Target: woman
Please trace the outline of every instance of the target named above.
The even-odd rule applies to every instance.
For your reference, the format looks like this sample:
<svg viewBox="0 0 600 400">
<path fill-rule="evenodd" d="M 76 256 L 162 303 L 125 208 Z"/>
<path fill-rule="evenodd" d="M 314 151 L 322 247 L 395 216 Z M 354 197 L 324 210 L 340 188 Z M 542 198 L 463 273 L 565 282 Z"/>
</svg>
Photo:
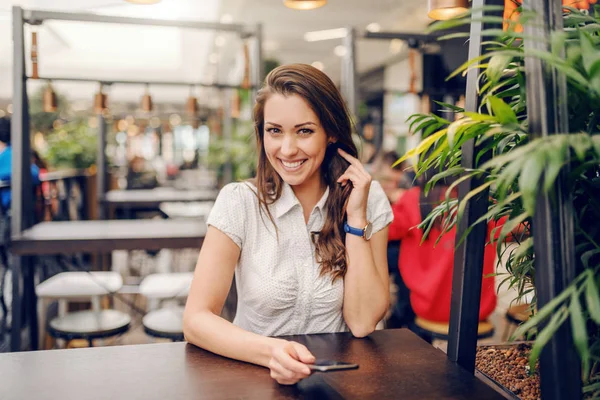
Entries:
<svg viewBox="0 0 600 400">
<path fill-rule="evenodd" d="M 351 122 L 342 97 L 333 83 L 324 73 L 308 65 L 296 64 L 276 68 L 267 76 L 265 85 L 258 93 L 254 110 L 255 129 L 259 158 L 256 178 L 250 182 L 233 183 L 223 187 L 207 221 L 208 229 L 199 257 L 184 316 L 184 335 L 189 342 L 220 355 L 264 366 L 270 369 L 271 376 L 281 384 L 293 384 L 311 374 L 307 365 L 316 359 L 302 344 L 268 336 L 349 331 L 359 338 L 370 334 L 387 311 L 389 294 L 386 256 L 387 226 L 392 220 L 391 208 L 380 185 L 374 182 L 357 159 L 357 150 L 351 139 Z M 238 302 L 236 318 L 231 324 L 219 316 L 235 273 Z"/>
</svg>

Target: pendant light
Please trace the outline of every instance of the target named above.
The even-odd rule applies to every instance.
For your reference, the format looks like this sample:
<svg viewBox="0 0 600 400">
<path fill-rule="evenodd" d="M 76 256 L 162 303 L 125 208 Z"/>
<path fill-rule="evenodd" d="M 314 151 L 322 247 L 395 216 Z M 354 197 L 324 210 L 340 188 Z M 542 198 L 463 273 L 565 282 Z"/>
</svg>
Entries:
<svg viewBox="0 0 600 400">
<path fill-rule="evenodd" d="M 147 112 L 151 112 L 153 108 L 153 104 L 151 96 L 149 92 L 149 84 L 146 84 L 146 91 L 144 95 L 142 96 L 141 107 L 143 111 Z"/>
<path fill-rule="evenodd" d="M 44 91 L 43 96 L 43 112 L 56 112 L 57 108 L 57 98 L 50 81 L 48 83 Z"/>
<path fill-rule="evenodd" d="M 31 52 L 32 70 L 32 74 L 31 78 L 33 79 L 37 79 L 39 78 L 38 69 L 38 51 L 37 36 L 37 32 L 32 30 L 31 35 Z"/>
<path fill-rule="evenodd" d="M 428 17 L 437 20 L 447 20 L 455 17 L 468 11 L 469 5 L 469 0 L 428 0 Z"/>
<path fill-rule="evenodd" d="M 250 60 L 248 44 L 247 42 L 244 42 L 243 48 L 244 60 L 244 72 L 243 79 L 241 85 L 242 89 L 249 89 L 251 85 L 250 82 Z"/>
<path fill-rule="evenodd" d="M 193 95 L 194 86 L 192 84 L 190 87 L 190 93 L 188 98 L 186 102 L 186 113 L 190 116 L 195 116 L 198 112 L 199 107 L 198 106 L 198 102 L 197 98 Z"/>
<path fill-rule="evenodd" d="M 94 99 L 94 110 L 96 114 L 101 114 L 104 110 L 108 108 L 107 103 L 107 96 L 103 91 L 103 85 L 101 82 L 99 88 L 98 94 L 97 92 Z"/>
<path fill-rule="evenodd" d="M 310 10 L 318 8 L 323 6 L 327 4 L 327 0 L 284 0 L 283 2 L 285 6 L 292 9 L 301 10 Z"/>
</svg>

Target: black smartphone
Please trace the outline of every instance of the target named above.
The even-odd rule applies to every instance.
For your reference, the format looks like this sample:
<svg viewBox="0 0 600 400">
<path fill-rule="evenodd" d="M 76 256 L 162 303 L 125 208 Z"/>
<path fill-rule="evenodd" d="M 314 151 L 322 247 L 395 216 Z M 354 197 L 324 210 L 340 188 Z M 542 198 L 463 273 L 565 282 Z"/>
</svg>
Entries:
<svg viewBox="0 0 600 400">
<path fill-rule="evenodd" d="M 308 367 L 313 371 L 326 372 L 340 370 L 355 369 L 360 368 L 358 364 L 344 362 L 331 360 L 316 360 L 314 364 L 308 364 Z"/>
</svg>

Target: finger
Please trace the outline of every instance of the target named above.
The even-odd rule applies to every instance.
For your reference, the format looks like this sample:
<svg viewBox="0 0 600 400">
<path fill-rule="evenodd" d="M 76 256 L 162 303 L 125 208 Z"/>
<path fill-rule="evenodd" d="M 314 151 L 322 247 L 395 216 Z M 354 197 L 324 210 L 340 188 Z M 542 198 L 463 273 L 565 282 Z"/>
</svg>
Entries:
<svg viewBox="0 0 600 400">
<path fill-rule="evenodd" d="M 285 379 L 292 380 L 296 378 L 296 374 L 292 371 L 285 368 L 276 360 L 272 359 L 269 364 L 269 368 L 271 369 L 271 376 L 275 379 Z"/>
<path fill-rule="evenodd" d="M 314 363 L 316 359 L 314 355 L 303 345 L 299 343 L 293 342 L 293 344 L 301 362 L 310 364 Z"/>
<path fill-rule="evenodd" d="M 360 164 L 360 161 L 356 158 L 352 156 L 351 155 L 340 148 L 338 148 L 338 153 L 341 156 L 352 165 Z"/>
<path fill-rule="evenodd" d="M 356 158 L 352 156 L 343 150 L 342 149 L 338 149 L 339 154 L 345 159 L 353 166 L 366 176 L 370 176 L 366 170 L 361 162 Z"/>
<path fill-rule="evenodd" d="M 351 166 L 347 169 L 345 173 L 344 172 L 345 179 L 352 181 L 353 185 L 356 187 L 364 187 L 370 184 L 370 179 L 367 178 L 361 174 L 361 173 Z"/>
<path fill-rule="evenodd" d="M 310 370 L 307 365 L 299 361 L 299 356 L 291 343 L 290 345 L 285 347 L 283 351 L 276 355 L 276 359 L 283 368 L 293 372 L 307 376 L 310 374 Z"/>
</svg>

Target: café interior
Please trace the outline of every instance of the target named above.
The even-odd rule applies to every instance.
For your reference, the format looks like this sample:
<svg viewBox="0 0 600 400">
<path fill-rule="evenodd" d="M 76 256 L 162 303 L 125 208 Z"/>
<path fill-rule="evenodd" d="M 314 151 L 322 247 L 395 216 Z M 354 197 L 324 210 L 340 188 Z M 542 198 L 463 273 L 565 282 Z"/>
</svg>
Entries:
<svg viewBox="0 0 600 400">
<path fill-rule="evenodd" d="M 392 206 L 423 179 L 421 165 L 441 142 L 430 139 L 441 126 L 424 125 L 428 121 L 448 121 L 447 135 L 466 135 L 455 122 L 466 116 L 484 125 L 504 111 L 480 100 L 494 66 L 502 78 L 509 76 L 517 55 L 504 62 L 496 58 L 465 66 L 466 61 L 485 53 L 495 38 L 481 34 L 486 28 L 512 39 L 516 49 L 533 28 L 511 30 L 520 11 L 525 17 L 543 5 L 543 26 L 550 24 L 549 10 L 560 10 L 566 1 L 532 0 L 530 6 L 514 0 L 201 0 L 0 0 L 0 117 L 9 136 L 12 159 L 7 177 L 0 177 L 0 194 L 9 193 L 9 207 L 3 201 L 0 217 L 0 399 L 208 398 L 223 399 L 307 398 L 478 399 L 596 398 L 600 393 L 597 348 L 590 344 L 589 377 L 581 380 L 580 349 L 559 338 L 541 354 L 541 372 L 532 373 L 529 362 L 538 342 L 521 328 L 552 298 L 535 285 L 545 279 L 516 279 L 514 257 L 532 256 L 530 225 L 525 218 L 510 228 L 526 236 L 501 244 L 494 253 L 493 278 L 482 272 L 484 237 L 457 223 L 457 239 L 453 264 L 436 290 L 448 292 L 448 299 L 434 307 L 448 308 L 447 320 L 434 320 L 416 310 L 411 277 L 404 276 L 402 241 L 388 241 L 389 308 L 373 333 L 360 339 L 347 332 L 296 335 L 291 338 L 305 345 L 319 359 L 356 363 L 357 370 L 317 371 L 294 385 L 277 384 L 265 368 L 209 352 L 186 341 L 183 325 L 185 306 L 207 230 L 207 220 L 223 186 L 253 178 L 259 166 L 252 106 L 268 72 L 286 64 L 305 63 L 326 74 L 339 90 L 353 119 L 359 162 L 383 188 Z M 542 90 L 555 80 L 542 73 L 544 81 L 526 80 L 509 89 L 528 94 L 529 126 L 536 126 L 533 110 L 560 106 L 546 98 L 534 107 L 530 90 Z M 473 150 L 488 143 L 464 138 L 454 166 L 437 165 L 439 174 L 464 165 L 464 171 L 476 170 Z M 590 269 L 588 333 L 584 339 L 575 328 L 565 334 L 598 343 L 598 325 L 594 312 L 594 274 Z M 219 316 L 232 323 L 239 303 L 234 279 Z M 472 223 L 488 211 L 487 199 L 469 202 L 464 217 Z M 492 278 L 493 306 L 484 318 L 477 316 L 485 301 L 480 285 Z M 573 2 L 571 11 L 592 19 L 595 1 Z M 504 96 L 515 122 L 522 121 L 523 111 Z M 460 202 L 475 185 L 473 178 L 464 189 L 454 185 Z M 557 357 L 568 359 L 560 368 L 546 367 Z M 527 62 L 517 65 L 523 75 L 534 76 Z M 494 366 L 500 356 L 514 363 L 514 367 Z M 534 218 L 552 219 L 553 211 L 539 212 Z M 591 29 L 592 45 L 598 47 L 598 30 Z M 572 366 L 576 377 L 559 374 Z M 547 231 L 561 237 L 551 224 Z M 437 279 L 432 272 L 423 279 Z"/>
</svg>

